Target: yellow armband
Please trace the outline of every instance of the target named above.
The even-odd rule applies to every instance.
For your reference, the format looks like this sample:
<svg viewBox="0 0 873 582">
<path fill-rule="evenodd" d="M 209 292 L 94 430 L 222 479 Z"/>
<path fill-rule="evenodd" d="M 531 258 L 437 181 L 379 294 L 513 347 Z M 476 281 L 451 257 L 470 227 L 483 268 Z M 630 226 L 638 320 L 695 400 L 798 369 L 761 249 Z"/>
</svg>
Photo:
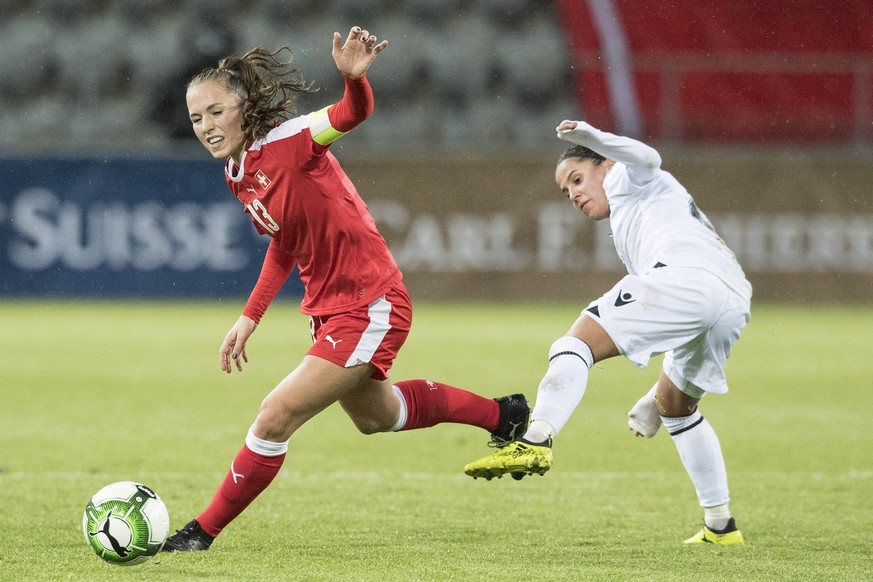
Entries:
<svg viewBox="0 0 873 582">
<path fill-rule="evenodd" d="M 323 146 L 327 146 L 345 134 L 345 132 L 340 132 L 331 126 L 328 114 L 329 106 L 310 114 L 309 126 L 313 141 Z"/>
</svg>

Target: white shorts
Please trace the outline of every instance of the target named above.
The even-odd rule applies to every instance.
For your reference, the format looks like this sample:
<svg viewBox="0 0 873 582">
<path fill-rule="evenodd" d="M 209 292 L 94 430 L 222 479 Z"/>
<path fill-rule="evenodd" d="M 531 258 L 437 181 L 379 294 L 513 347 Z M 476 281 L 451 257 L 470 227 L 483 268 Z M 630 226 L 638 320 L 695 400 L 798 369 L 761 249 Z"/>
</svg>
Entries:
<svg viewBox="0 0 873 582">
<path fill-rule="evenodd" d="M 750 319 L 750 299 L 739 294 L 710 272 L 697 268 L 661 267 L 644 276 L 627 275 L 608 292 L 590 304 L 582 313 L 598 322 L 608 334 L 621 352 L 637 367 L 646 367 L 651 357 L 664 353 L 663 371 L 682 391 L 695 398 L 701 398 L 706 392 L 723 393 L 728 391 L 724 368 L 732 346 Z"/>
</svg>

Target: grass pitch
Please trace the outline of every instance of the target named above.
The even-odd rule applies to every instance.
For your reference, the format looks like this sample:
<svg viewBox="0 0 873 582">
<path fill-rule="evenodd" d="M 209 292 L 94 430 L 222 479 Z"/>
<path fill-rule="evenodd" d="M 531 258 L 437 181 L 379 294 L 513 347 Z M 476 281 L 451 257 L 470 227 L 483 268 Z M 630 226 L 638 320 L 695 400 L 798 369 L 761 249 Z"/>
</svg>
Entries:
<svg viewBox="0 0 873 582">
<path fill-rule="evenodd" d="M 294 435 L 285 465 L 273 485 L 223 533 L 209 552 L 193 555 L 161 555 L 133 569 L 107 565 L 92 554 L 81 533 L 81 514 L 90 495 L 109 482 L 135 479 L 155 489 L 169 506 L 172 528 L 179 528 L 206 505 L 239 447 L 265 393 L 298 362 L 309 343 L 307 321 L 289 304 L 273 306 L 249 344 L 250 365 L 243 374 L 224 375 L 218 370 L 217 348 L 241 309 L 241 302 L 171 303 L 0 302 L 0 580 L 474 580 L 507 579 L 564 580 L 873 580 L 873 442 L 870 432 L 873 408 L 872 307 L 758 306 L 728 365 L 730 395 L 706 397 L 701 409 L 719 433 L 728 466 L 733 511 L 748 543 L 743 547 L 684 547 L 681 541 L 699 529 L 701 514 L 691 485 L 665 432 L 650 440 L 632 438 L 625 425 L 625 412 L 658 376 L 659 360 L 641 371 L 619 358 L 594 367 L 585 399 L 555 444 L 555 467 L 544 477 L 474 481 L 462 474 L 463 464 L 486 453 L 487 434 L 472 427 L 449 425 L 397 434 L 359 435 L 337 405 L 315 418 Z M 427 377 L 495 396 L 521 390 L 533 399 L 551 341 L 566 331 L 581 306 L 571 305 L 417 304 L 413 332 L 395 364 L 393 378 Z"/>
</svg>

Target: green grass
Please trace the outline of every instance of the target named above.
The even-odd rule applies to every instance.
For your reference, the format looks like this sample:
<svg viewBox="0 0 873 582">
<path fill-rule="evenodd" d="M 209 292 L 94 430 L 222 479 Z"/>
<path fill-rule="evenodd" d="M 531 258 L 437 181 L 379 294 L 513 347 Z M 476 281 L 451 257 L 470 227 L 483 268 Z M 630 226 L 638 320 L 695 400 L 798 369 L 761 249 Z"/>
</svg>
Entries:
<svg viewBox="0 0 873 582">
<path fill-rule="evenodd" d="M 59 303 L 3 301 L 0 312 L 0 580 L 474 580 L 507 579 L 564 580 L 873 580 L 873 422 L 872 307 L 758 306 L 728 365 L 731 394 L 708 397 L 701 408 L 718 432 L 727 459 L 734 512 L 748 541 L 745 547 L 684 547 L 681 541 L 697 530 L 701 517 L 694 493 L 667 434 L 651 440 L 633 439 L 625 429 L 625 412 L 657 377 L 659 360 L 642 371 L 619 359 L 595 366 L 584 401 L 555 444 L 556 465 L 547 476 L 522 480 L 474 481 L 461 474 L 464 463 L 487 452 L 485 432 L 453 424 L 398 434 L 361 436 L 336 405 L 314 419 L 294 436 L 286 463 L 274 484 L 226 530 L 209 552 L 196 555 L 161 555 L 133 569 L 107 565 L 92 554 L 81 533 L 81 514 L 90 495 L 108 482 L 131 479 L 152 486 L 168 504 L 172 525 L 178 528 L 206 505 L 239 447 L 265 393 L 298 362 L 309 341 L 307 321 L 289 304 L 273 306 L 249 345 L 250 367 L 242 374 L 224 375 L 218 370 L 217 348 L 238 314 L 239 302 L 173 303 Z M 428 377 L 494 396 L 521 389 L 533 399 L 551 341 L 566 331 L 581 306 L 567 305 L 417 305 L 414 329 L 393 370 L 393 378 Z"/>
</svg>

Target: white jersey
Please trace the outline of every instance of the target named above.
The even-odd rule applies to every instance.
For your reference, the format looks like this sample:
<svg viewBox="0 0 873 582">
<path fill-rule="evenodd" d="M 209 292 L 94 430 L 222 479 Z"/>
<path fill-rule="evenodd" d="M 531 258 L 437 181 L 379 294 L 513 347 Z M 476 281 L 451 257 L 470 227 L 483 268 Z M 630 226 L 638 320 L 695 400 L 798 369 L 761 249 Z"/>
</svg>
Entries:
<svg viewBox="0 0 873 582">
<path fill-rule="evenodd" d="M 707 218 L 697 207 L 688 191 L 669 173 L 660 168 L 661 159 L 656 150 L 638 141 L 599 130 L 580 120 L 575 130 L 561 131 L 557 137 L 586 147 L 616 162 L 607 174 L 603 186 L 609 203 L 611 235 L 618 254 L 630 275 L 645 275 L 662 266 L 699 268 L 711 272 L 744 297 L 751 298 L 751 287 L 733 253 L 718 235 Z"/>
</svg>

